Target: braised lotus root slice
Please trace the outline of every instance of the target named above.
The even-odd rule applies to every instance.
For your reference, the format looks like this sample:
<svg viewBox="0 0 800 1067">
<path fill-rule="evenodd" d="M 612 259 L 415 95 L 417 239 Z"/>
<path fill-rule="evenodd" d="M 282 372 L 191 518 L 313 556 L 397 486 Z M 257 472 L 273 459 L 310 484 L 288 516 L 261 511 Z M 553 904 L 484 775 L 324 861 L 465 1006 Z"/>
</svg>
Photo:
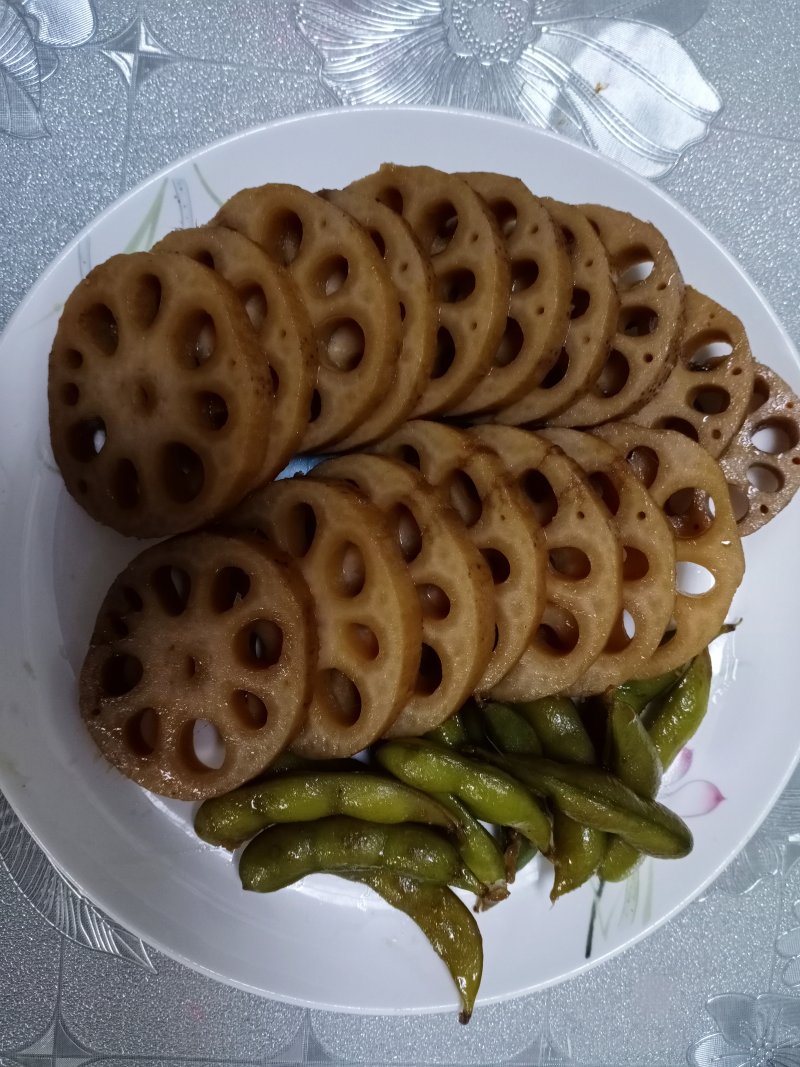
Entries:
<svg viewBox="0 0 800 1067">
<path fill-rule="evenodd" d="M 465 398 L 490 369 L 506 328 L 511 284 L 510 266 L 501 233 L 490 211 L 475 191 L 462 178 L 428 167 L 410 167 L 384 163 L 377 172 L 351 184 L 348 189 L 377 199 L 404 217 L 424 250 L 429 256 L 438 283 L 439 311 L 437 350 L 429 382 L 413 413 L 417 417 L 449 410 Z"/>
<path fill-rule="evenodd" d="M 115 580 L 102 605 L 80 679 L 80 706 L 84 721 L 103 755 L 121 772 L 149 790 L 175 799 L 198 800 L 228 792 L 261 772 L 288 745 L 303 723 L 316 671 L 317 645 L 310 594 L 297 569 L 277 560 L 264 544 L 245 538 L 196 533 L 162 542 L 142 552 Z"/>
<path fill-rule="evenodd" d="M 436 353 L 438 322 L 438 304 L 436 282 L 430 260 L 422 251 L 408 224 L 386 206 L 365 195 L 344 190 L 324 192 L 320 194 L 353 217 L 369 234 L 381 253 L 399 297 L 402 323 L 402 343 L 394 377 L 384 397 L 350 434 L 336 445 L 337 450 L 355 448 L 390 433 L 408 417 L 428 384 Z"/>
<path fill-rule="evenodd" d="M 548 560 L 545 582 L 546 603 L 539 629 L 515 666 L 491 692 L 499 700 L 528 700 L 570 689 L 606 648 L 622 611 L 622 547 L 606 507 L 598 498 L 580 467 L 553 443 L 536 434 L 512 427 L 485 425 L 471 431 L 486 445 L 494 450 L 531 501 L 543 531 Z"/>
<path fill-rule="evenodd" d="M 678 264 L 663 234 L 653 225 L 627 213 L 600 205 L 581 205 L 581 210 L 595 229 L 608 252 L 619 298 L 619 316 L 610 352 L 601 373 L 585 396 L 578 399 L 563 413 L 550 421 L 556 426 L 590 426 L 621 418 L 646 404 L 666 379 L 676 362 L 684 326 L 684 284 Z"/>
<path fill-rule="evenodd" d="M 612 277 L 610 260 L 604 245 L 584 214 L 576 207 L 546 198 L 541 201 L 563 233 L 568 249 L 572 274 L 572 292 L 566 336 L 556 361 L 544 377 L 523 396 L 493 414 L 492 421 L 513 425 L 542 422 L 557 415 L 593 386 L 608 360 L 619 314 L 619 301 Z"/>
<path fill-rule="evenodd" d="M 242 233 L 262 247 L 273 261 L 289 270 L 308 311 L 315 332 L 319 363 L 317 382 L 312 396 L 303 448 L 304 452 L 331 445 L 353 431 L 384 397 L 394 378 L 401 340 L 400 302 L 382 257 L 369 235 L 344 211 L 313 193 L 288 184 L 270 184 L 238 192 L 222 206 L 213 221 Z"/>
<path fill-rule="evenodd" d="M 546 554 L 543 535 L 531 503 L 507 472 L 496 454 L 483 446 L 469 433 L 435 422 L 414 419 L 403 426 L 390 437 L 374 446 L 374 450 L 402 461 L 420 471 L 428 483 L 434 485 L 460 516 L 470 538 L 489 566 L 494 584 L 495 644 L 485 670 L 475 686 L 477 693 L 486 693 L 504 677 L 520 658 L 535 634 L 544 609 Z"/>
<path fill-rule="evenodd" d="M 698 444 L 676 431 L 651 429 L 622 422 L 598 427 L 595 432 L 624 456 L 672 527 L 675 544 L 676 572 L 676 593 L 673 617 L 661 643 L 640 673 L 641 678 L 653 677 L 676 668 L 698 654 L 718 635 L 744 573 L 744 556 L 724 476 L 718 463 Z"/>
<path fill-rule="evenodd" d="M 756 364 L 747 418 L 719 461 L 728 484 L 740 535 L 746 536 L 764 525 L 788 504 L 800 486 L 800 399 L 776 373 L 764 365 Z"/>
<path fill-rule="evenodd" d="M 506 328 L 487 374 L 464 400 L 452 410 L 452 414 L 471 414 L 495 409 L 513 402 L 540 383 L 556 362 L 564 344 L 570 315 L 573 289 L 573 273 L 563 234 L 544 204 L 519 179 L 493 173 L 475 173 L 460 174 L 488 205 L 503 234 L 511 266 L 511 298 Z"/>
<path fill-rule="evenodd" d="M 48 389 L 50 429 L 53 452 L 69 492 L 92 517 L 124 534 L 142 537 L 166 536 L 202 525 L 233 505 L 255 485 L 263 468 L 272 408 L 271 378 L 257 336 L 234 289 L 213 272 L 182 255 L 145 252 L 115 256 L 92 270 L 67 299 L 50 355 Z"/>
<path fill-rule="evenodd" d="M 308 758 L 335 758 L 353 755 L 387 732 L 413 693 L 419 669 L 422 634 L 422 614 L 419 598 L 390 525 L 378 508 L 349 486 L 303 477 L 274 482 L 256 491 L 228 518 L 235 527 L 261 531 L 274 545 L 294 559 L 306 580 L 314 600 L 320 648 L 313 695 L 304 727 L 291 749 Z"/>
<path fill-rule="evenodd" d="M 306 429 L 311 399 L 317 372 L 316 348 L 311 323 L 302 300 L 287 271 L 273 263 L 261 248 L 240 233 L 220 225 L 173 231 L 154 247 L 154 251 L 181 253 L 215 270 L 237 291 L 258 337 L 270 371 L 274 400 L 264 462 L 258 482 L 268 481 L 281 471 L 299 448 Z"/>
<path fill-rule="evenodd" d="M 609 514 L 623 549 L 622 582 L 622 610 L 605 647 L 583 676 L 569 688 L 573 696 L 601 693 L 607 688 L 639 677 L 669 626 L 675 601 L 675 550 L 671 527 L 662 512 L 620 454 L 606 442 L 592 435 L 569 429 L 554 428 L 541 430 L 541 435 L 558 446 L 579 465 Z"/>
<path fill-rule="evenodd" d="M 447 505 L 416 470 L 401 462 L 379 455 L 362 454 L 338 457 L 315 468 L 311 477 L 344 480 L 366 495 L 386 516 L 409 571 L 422 607 L 422 642 L 419 668 L 413 692 L 385 736 L 416 736 L 435 728 L 456 712 L 475 689 L 492 651 L 495 632 L 493 586 L 489 567 L 473 544 L 457 514 Z"/>
<path fill-rule="evenodd" d="M 743 423 L 753 394 L 754 362 L 746 333 L 740 320 L 725 308 L 691 287 L 685 289 L 685 322 L 678 360 L 669 375 L 649 402 L 628 417 L 628 421 L 649 427 L 676 430 L 697 441 L 716 459 L 723 453 Z"/>
</svg>

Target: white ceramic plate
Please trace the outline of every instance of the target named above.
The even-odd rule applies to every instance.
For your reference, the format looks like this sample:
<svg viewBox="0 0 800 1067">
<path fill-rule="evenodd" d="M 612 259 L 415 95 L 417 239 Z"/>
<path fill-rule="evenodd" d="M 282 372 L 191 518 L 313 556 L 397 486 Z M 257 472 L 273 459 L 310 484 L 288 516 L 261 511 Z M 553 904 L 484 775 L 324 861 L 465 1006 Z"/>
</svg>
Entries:
<svg viewBox="0 0 800 1067">
<path fill-rule="evenodd" d="M 171 229 L 208 220 L 220 201 L 246 185 L 278 180 L 315 188 L 340 186 L 389 159 L 456 170 L 490 169 L 522 177 L 535 191 L 569 201 L 603 202 L 652 220 L 666 233 L 688 280 L 743 318 L 755 353 L 798 387 L 800 375 L 792 345 L 757 290 L 714 238 L 654 186 L 574 144 L 509 121 L 442 110 L 349 110 L 292 119 L 221 142 L 166 170 L 107 210 L 48 269 L 17 312 L 0 342 L 0 660 L 3 680 L 0 786 L 38 842 L 84 892 L 130 930 L 176 959 L 235 985 L 297 1003 L 360 1012 L 438 1010 L 456 1006 L 449 977 L 414 926 L 363 889 L 320 875 L 265 899 L 242 893 L 230 857 L 195 840 L 191 828 L 192 806 L 154 798 L 117 774 L 99 756 L 77 716 L 75 680 L 99 601 L 114 575 L 141 547 L 95 525 L 68 497 L 52 460 L 45 403 L 47 359 L 61 304 L 83 273 L 113 253 L 145 247 Z M 788 512 L 746 542 L 748 572 L 732 613 L 745 619 L 738 633 L 715 648 L 716 678 L 712 711 L 664 789 L 665 801 L 690 819 L 696 849 L 683 862 L 649 862 L 628 886 L 607 888 L 599 903 L 588 886 L 550 908 L 547 870 L 534 864 L 523 873 L 508 902 L 481 917 L 486 957 L 481 1003 L 506 998 L 567 977 L 644 936 L 700 892 L 754 832 L 793 770 L 800 744 L 800 720 L 794 707 L 796 596 L 800 583 L 797 531 L 800 512 Z M 585 950 L 595 902 L 591 958 Z"/>
</svg>

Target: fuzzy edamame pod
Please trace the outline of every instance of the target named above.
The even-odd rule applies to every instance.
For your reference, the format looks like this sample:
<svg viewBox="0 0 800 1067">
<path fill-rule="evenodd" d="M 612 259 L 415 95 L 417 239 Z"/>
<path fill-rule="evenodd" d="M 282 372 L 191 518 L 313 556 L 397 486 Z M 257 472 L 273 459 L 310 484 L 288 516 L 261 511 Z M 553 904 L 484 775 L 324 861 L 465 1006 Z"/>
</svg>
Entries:
<svg viewBox="0 0 800 1067">
<path fill-rule="evenodd" d="M 608 733 L 609 749 L 607 762 L 609 771 L 640 796 L 653 799 L 659 790 L 662 774 L 662 764 L 652 740 L 633 707 L 615 690 L 608 695 Z"/>
<path fill-rule="evenodd" d="M 482 909 L 507 898 L 506 867 L 503 854 L 495 838 L 472 814 L 463 802 L 451 794 L 436 794 L 435 799 L 452 813 L 456 821 L 455 834 L 459 852 L 466 866 L 486 888 L 479 902 Z"/>
<path fill-rule="evenodd" d="M 577 822 L 595 829 L 616 834 L 645 854 L 666 858 L 679 858 L 691 852 L 692 836 L 685 822 L 658 802 L 641 798 L 612 775 L 592 767 L 564 764 L 532 756 L 496 756 L 489 752 L 481 754 L 487 761 L 508 771 L 534 792 L 548 799 L 567 815 Z"/>
<path fill-rule="evenodd" d="M 550 822 L 545 812 L 529 791 L 509 774 L 429 741 L 417 738 L 406 738 L 382 743 L 375 752 L 376 759 L 382 766 L 401 781 L 430 793 L 448 792 L 458 797 L 479 820 L 515 828 L 543 851 L 548 851 L 550 844 Z"/>
<path fill-rule="evenodd" d="M 210 843 L 233 849 L 272 823 L 295 823 L 315 820 L 334 815 L 344 815 L 380 823 L 423 823 L 453 829 L 457 820 L 442 805 L 428 795 L 396 781 L 366 772 L 334 771 L 290 772 L 206 801 L 199 808 L 195 817 L 195 830 L 199 837 Z"/>
<path fill-rule="evenodd" d="M 418 925 L 437 954 L 446 965 L 457 987 L 462 1007 L 459 1017 L 461 1023 L 468 1023 L 472 1014 L 482 975 L 483 963 L 482 939 L 478 925 L 469 910 L 450 889 L 445 886 L 422 882 L 390 871 L 371 870 L 345 875 L 350 880 L 366 884 L 391 905 L 406 914 Z"/>
<path fill-rule="evenodd" d="M 458 750 L 470 742 L 460 714 L 456 713 L 436 728 L 426 733 L 424 737 L 450 748 Z"/>
<path fill-rule="evenodd" d="M 565 697 L 552 696 L 529 702 L 514 705 L 533 728 L 538 737 L 543 754 L 550 759 L 572 763 L 590 765 L 596 763 L 596 753 L 590 737 L 573 702 Z"/>
<path fill-rule="evenodd" d="M 557 809 L 553 817 L 553 844 L 551 857 L 554 868 L 554 880 L 550 895 L 553 904 L 560 897 L 584 884 L 597 870 L 604 856 L 606 849 L 606 835 L 598 830 L 581 824 Z"/>
<path fill-rule="evenodd" d="M 289 885 L 312 873 L 349 873 L 372 869 L 387 870 L 424 881 L 459 887 L 482 896 L 486 888 L 465 868 L 456 847 L 428 826 L 416 824 L 383 824 L 342 816 L 334 816 L 312 822 L 276 824 L 261 832 L 245 849 L 240 860 L 239 873 L 244 889 L 259 892 L 272 892 Z"/>
<path fill-rule="evenodd" d="M 703 720 L 708 709 L 712 675 L 712 668 L 709 650 L 705 650 L 695 657 L 682 677 L 666 697 L 655 706 L 646 721 L 649 736 L 665 768 L 671 765 L 677 755 L 696 732 Z"/>
<path fill-rule="evenodd" d="M 524 716 L 512 706 L 496 702 L 489 702 L 482 708 L 483 726 L 487 739 L 502 753 L 522 754 L 529 753 L 538 755 L 542 753 L 542 746 L 534 729 Z"/>
<path fill-rule="evenodd" d="M 667 694 L 686 672 L 688 663 L 667 672 L 654 678 L 629 681 L 615 688 L 614 692 L 620 699 L 625 701 L 639 715 L 649 703 Z"/>
</svg>

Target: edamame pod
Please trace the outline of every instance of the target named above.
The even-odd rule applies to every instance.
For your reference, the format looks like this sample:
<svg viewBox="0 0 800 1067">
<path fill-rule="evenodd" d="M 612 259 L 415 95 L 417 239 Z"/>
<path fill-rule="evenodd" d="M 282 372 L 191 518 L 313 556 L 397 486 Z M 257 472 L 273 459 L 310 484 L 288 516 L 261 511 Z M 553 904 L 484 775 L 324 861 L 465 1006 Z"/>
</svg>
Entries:
<svg viewBox="0 0 800 1067">
<path fill-rule="evenodd" d="M 423 823 L 453 829 L 457 821 L 437 800 L 402 783 L 366 772 L 355 774 L 349 770 L 322 770 L 291 773 L 252 785 L 245 785 L 231 793 L 204 801 L 193 818 L 196 835 L 213 845 L 236 848 L 259 831 L 275 823 L 304 823 L 331 815 L 350 815 L 354 818 L 363 818 L 372 823 Z"/>
<path fill-rule="evenodd" d="M 455 831 L 459 851 L 465 864 L 486 888 L 480 903 L 484 908 L 505 899 L 508 895 L 504 857 L 494 837 L 471 813 L 464 803 L 451 794 L 436 794 L 435 799 L 453 814 L 457 823 Z"/>
<path fill-rule="evenodd" d="M 321 771 L 317 772 L 293 772 L 236 790 L 228 794 L 205 801 L 195 815 L 195 832 L 206 842 L 234 849 L 272 823 L 295 823 L 315 820 L 334 815 L 345 815 L 380 823 L 425 823 L 452 829 L 457 821 L 442 805 L 428 795 L 401 783 L 373 773 L 344 771 Z"/>
<path fill-rule="evenodd" d="M 612 775 L 594 768 L 559 763 L 538 757 L 507 756 L 501 757 L 488 752 L 481 754 L 487 761 L 508 771 L 534 792 L 548 799 L 567 815 L 579 823 L 599 830 L 616 834 L 643 853 L 665 858 L 678 858 L 689 854 L 692 846 L 692 836 L 685 822 L 658 802 L 641 798 Z"/>
<path fill-rule="evenodd" d="M 667 694 L 686 672 L 688 664 L 683 665 L 654 678 L 628 681 L 617 687 L 613 692 L 637 713 L 641 713 L 650 702 Z"/>
<path fill-rule="evenodd" d="M 530 792 L 509 774 L 483 763 L 477 762 L 432 742 L 417 738 L 407 738 L 383 743 L 375 752 L 376 760 L 393 775 L 407 784 L 431 793 L 449 792 L 458 797 L 479 820 L 515 828 L 543 851 L 548 851 L 550 844 L 550 822 L 545 812 Z"/>
<path fill-rule="evenodd" d="M 528 865 L 538 853 L 536 846 L 526 838 L 515 830 L 504 827 L 502 831 L 503 836 L 504 856 L 507 883 L 510 884 L 514 882 L 518 872 Z"/>
<path fill-rule="evenodd" d="M 567 893 L 580 887 L 594 874 L 601 862 L 606 850 L 606 835 L 598 830 L 578 823 L 557 808 L 553 817 L 553 845 L 551 858 L 554 868 L 554 881 L 550 896 L 552 902 Z"/>
<path fill-rule="evenodd" d="M 432 740 L 449 748 L 458 749 L 466 745 L 469 741 L 460 713 L 456 713 L 437 727 L 424 735 L 427 739 Z"/>
<path fill-rule="evenodd" d="M 658 752 L 634 708 L 622 697 L 618 689 L 610 692 L 608 706 L 608 770 L 640 796 L 651 799 L 656 796 L 661 782 L 662 766 Z"/>
<path fill-rule="evenodd" d="M 653 708 L 652 715 L 648 715 L 647 726 L 650 738 L 664 766 L 668 767 L 698 729 L 704 718 L 708 708 L 712 675 L 710 652 L 706 649 L 693 659 L 685 673 L 663 701 Z"/>
<path fill-rule="evenodd" d="M 279 824 L 262 831 L 245 849 L 240 860 L 239 875 L 244 889 L 259 892 L 272 892 L 287 886 L 312 873 L 352 873 L 371 869 L 388 870 L 398 874 L 441 885 L 453 885 L 481 896 L 486 889 L 463 864 L 456 848 L 431 828 L 421 825 L 375 823 L 343 816 L 334 816 L 312 822 Z"/>
<path fill-rule="evenodd" d="M 527 720 L 538 736 L 543 754 L 551 759 L 572 763 L 590 765 L 596 763 L 596 753 L 589 735 L 573 702 L 567 698 L 554 696 L 515 705 L 514 706 Z"/>
<path fill-rule="evenodd" d="M 459 1017 L 461 1023 L 467 1024 L 472 1014 L 482 975 L 483 961 L 482 939 L 478 925 L 469 910 L 450 889 L 445 886 L 422 882 L 390 871 L 362 871 L 344 876 L 369 886 L 391 905 L 409 916 L 420 928 L 437 954 L 446 965 L 457 987 L 462 1007 Z"/>
<path fill-rule="evenodd" d="M 482 708 L 484 731 L 488 739 L 500 752 L 516 754 L 542 754 L 542 747 L 537 734 L 527 719 L 511 706 L 497 702 L 489 702 Z"/>
</svg>

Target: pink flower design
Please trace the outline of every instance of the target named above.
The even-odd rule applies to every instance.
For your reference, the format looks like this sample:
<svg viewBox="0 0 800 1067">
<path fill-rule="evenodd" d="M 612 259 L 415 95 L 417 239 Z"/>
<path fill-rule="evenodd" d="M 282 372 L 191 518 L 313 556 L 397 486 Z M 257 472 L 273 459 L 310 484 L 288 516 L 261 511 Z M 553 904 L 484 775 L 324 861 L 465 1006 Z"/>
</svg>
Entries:
<svg viewBox="0 0 800 1067">
<path fill-rule="evenodd" d="M 693 750 L 687 747 L 681 751 L 673 764 L 664 775 L 659 799 L 665 802 L 670 809 L 683 818 L 691 818 L 710 814 L 726 799 L 717 786 L 707 780 L 695 779 L 685 781 L 693 762 Z"/>
</svg>

